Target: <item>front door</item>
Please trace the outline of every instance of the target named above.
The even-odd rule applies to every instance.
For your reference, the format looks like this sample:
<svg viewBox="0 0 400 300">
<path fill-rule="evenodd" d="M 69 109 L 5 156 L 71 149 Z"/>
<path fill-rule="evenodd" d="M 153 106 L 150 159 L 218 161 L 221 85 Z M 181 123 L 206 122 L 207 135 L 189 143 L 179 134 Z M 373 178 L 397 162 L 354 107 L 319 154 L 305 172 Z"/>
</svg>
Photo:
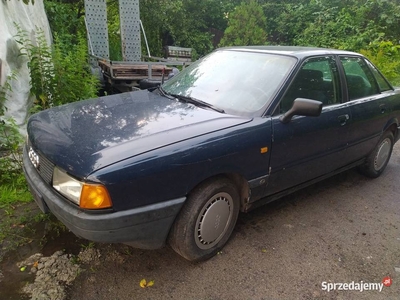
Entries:
<svg viewBox="0 0 400 300">
<path fill-rule="evenodd" d="M 272 150 L 271 154 L 269 183 L 266 189 L 266 195 L 271 195 L 283 189 L 292 187 L 333 171 L 341 167 L 348 141 L 348 128 L 351 121 L 350 109 L 343 103 L 341 87 L 337 65 L 333 55 L 307 59 L 300 68 L 287 91 L 280 101 L 279 112 L 272 118 L 273 134 Z M 294 116 L 290 122 L 285 124 L 279 120 L 280 116 L 289 109 L 296 98 L 305 98 L 320 101 L 324 104 L 320 117 Z"/>
</svg>

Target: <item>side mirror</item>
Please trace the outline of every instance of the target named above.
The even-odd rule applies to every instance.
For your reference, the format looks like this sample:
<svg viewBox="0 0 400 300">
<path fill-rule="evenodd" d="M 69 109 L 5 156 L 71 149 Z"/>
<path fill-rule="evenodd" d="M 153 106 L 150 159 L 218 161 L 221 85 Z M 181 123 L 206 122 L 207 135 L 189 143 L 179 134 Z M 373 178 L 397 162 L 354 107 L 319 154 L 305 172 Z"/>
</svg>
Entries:
<svg viewBox="0 0 400 300">
<path fill-rule="evenodd" d="M 321 114 L 322 106 L 322 102 L 314 100 L 301 98 L 296 98 L 298 99 L 295 99 L 291 108 L 291 109 L 284 114 L 280 117 L 280 121 L 283 123 L 287 123 L 291 120 L 294 115 L 307 116 L 318 116 Z"/>
<path fill-rule="evenodd" d="M 179 73 L 179 69 L 175 68 L 172 68 L 172 71 L 169 73 L 168 78 L 169 79 L 175 76 Z"/>
</svg>

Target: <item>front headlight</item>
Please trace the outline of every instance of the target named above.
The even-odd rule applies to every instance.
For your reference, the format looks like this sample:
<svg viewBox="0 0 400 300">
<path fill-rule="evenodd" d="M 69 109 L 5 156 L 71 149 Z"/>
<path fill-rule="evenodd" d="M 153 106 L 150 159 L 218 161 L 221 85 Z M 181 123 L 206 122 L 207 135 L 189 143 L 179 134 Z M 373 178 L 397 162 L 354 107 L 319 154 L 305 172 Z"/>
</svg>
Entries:
<svg viewBox="0 0 400 300">
<path fill-rule="evenodd" d="M 79 181 L 75 179 L 70 176 L 65 172 L 56 167 L 55 166 L 53 173 L 53 187 L 60 193 L 70 200 L 78 205 L 82 208 L 91 209 L 95 209 L 108 208 L 112 206 L 111 200 L 107 190 L 103 185 L 99 184 L 89 184 Z"/>
<path fill-rule="evenodd" d="M 70 200 L 78 205 L 80 204 L 80 198 L 83 185 L 81 182 L 73 178 L 66 173 L 60 170 L 60 169 L 56 167 L 54 168 L 53 177 L 53 187 L 59 192 Z"/>
</svg>

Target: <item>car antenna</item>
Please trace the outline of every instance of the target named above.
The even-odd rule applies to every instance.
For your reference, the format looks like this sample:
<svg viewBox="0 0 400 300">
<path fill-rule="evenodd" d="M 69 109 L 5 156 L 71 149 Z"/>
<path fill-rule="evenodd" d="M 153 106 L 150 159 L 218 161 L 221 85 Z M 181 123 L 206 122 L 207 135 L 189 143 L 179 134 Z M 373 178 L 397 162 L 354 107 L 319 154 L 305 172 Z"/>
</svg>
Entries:
<svg viewBox="0 0 400 300">
<path fill-rule="evenodd" d="M 162 84 L 164 84 L 165 72 L 165 66 L 162 71 L 161 85 Z"/>
</svg>

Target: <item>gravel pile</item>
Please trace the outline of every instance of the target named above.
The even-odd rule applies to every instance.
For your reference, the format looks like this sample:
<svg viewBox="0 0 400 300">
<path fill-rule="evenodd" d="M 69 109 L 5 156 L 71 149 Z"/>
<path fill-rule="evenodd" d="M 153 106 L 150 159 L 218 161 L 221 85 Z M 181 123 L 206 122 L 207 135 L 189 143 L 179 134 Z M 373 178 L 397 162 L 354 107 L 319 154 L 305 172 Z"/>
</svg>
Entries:
<svg viewBox="0 0 400 300">
<path fill-rule="evenodd" d="M 23 289 L 23 292 L 31 295 L 31 300 L 62 300 L 66 298 L 65 289 L 66 286 L 72 283 L 81 270 L 78 264 L 76 263 L 77 259 L 71 254 L 66 254 L 62 251 L 58 251 L 49 257 L 44 257 L 39 253 L 33 255 L 24 261 L 17 264 L 17 267 L 28 270 L 30 267 L 30 272 L 36 274 L 34 282 L 26 285 Z"/>
</svg>

